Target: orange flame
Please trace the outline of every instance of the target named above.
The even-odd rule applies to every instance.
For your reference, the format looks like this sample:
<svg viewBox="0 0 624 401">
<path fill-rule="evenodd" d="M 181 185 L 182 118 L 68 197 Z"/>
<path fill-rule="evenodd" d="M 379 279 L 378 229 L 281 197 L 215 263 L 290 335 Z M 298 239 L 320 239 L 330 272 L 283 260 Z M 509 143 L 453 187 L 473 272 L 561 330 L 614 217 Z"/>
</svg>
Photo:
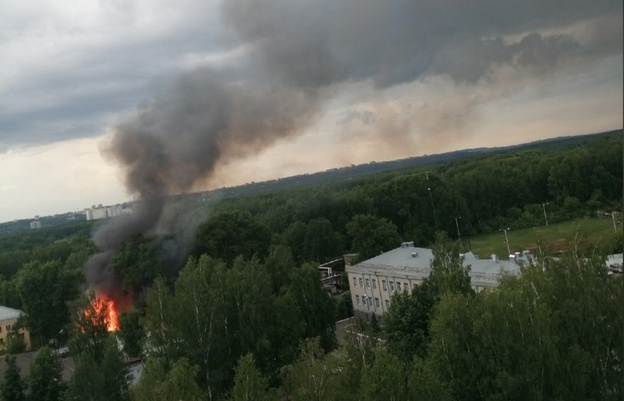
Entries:
<svg viewBox="0 0 624 401">
<path fill-rule="evenodd" d="M 118 311 L 114 302 L 110 299 L 103 297 L 96 297 L 92 303 L 93 308 L 96 316 L 99 316 L 103 311 L 105 315 L 104 319 L 106 326 L 108 332 L 114 332 L 119 330 Z M 84 315 L 88 318 L 90 318 L 89 314 L 86 310 Z"/>
</svg>

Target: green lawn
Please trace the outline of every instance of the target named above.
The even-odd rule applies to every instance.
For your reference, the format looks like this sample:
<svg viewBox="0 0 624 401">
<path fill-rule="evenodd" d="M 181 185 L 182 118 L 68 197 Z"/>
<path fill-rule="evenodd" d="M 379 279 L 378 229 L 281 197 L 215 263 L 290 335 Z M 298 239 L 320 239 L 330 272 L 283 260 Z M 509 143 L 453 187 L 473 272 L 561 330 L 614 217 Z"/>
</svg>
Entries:
<svg viewBox="0 0 624 401">
<path fill-rule="evenodd" d="M 540 242 L 553 251 L 565 250 L 570 239 L 578 233 L 584 236 L 590 241 L 599 241 L 603 239 L 611 239 L 614 234 L 613 224 L 611 219 L 586 218 L 572 221 L 527 229 L 507 231 L 511 253 L 528 249 L 533 253 Z M 493 252 L 503 259 L 507 259 L 507 248 L 505 242 L 504 231 L 474 236 L 470 239 L 472 251 L 482 258 L 489 258 Z M 621 221 L 616 229 L 622 230 Z M 466 251 L 469 243 L 465 241 Z"/>
</svg>

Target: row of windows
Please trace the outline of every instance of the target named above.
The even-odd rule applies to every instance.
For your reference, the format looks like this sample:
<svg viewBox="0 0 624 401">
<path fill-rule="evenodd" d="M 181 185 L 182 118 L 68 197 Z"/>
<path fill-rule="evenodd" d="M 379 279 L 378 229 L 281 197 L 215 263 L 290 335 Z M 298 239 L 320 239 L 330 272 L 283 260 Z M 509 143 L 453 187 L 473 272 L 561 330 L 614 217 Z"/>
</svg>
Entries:
<svg viewBox="0 0 624 401">
<path fill-rule="evenodd" d="M 363 281 L 363 279 L 359 277 L 359 287 L 364 288 L 364 282 L 366 287 L 367 288 L 371 289 L 371 282 L 368 278 Z M 375 279 L 372 279 L 372 287 L 373 289 L 377 289 L 377 283 Z M 358 279 L 354 277 L 353 278 L 353 285 L 354 287 L 358 287 Z"/>
<path fill-rule="evenodd" d="M 361 302 L 360 300 L 360 296 L 356 294 L 356 304 L 359 305 L 361 304 L 365 306 L 372 307 L 373 303 L 373 301 L 372 297 L 368 297 L 362 296 Z M 380 307 L 380 303 L 379 298 L 374 298 L 375 307 L 378 308 Z M 385 300 L 385 307 L 389 309 L 389 300 Z"/>
<path fill-rule="evenodd" d="M 359 282 L 359 287 L 364 288 L 364 283 L 367 289 L 371 289 L 371 282 L 368 278 L 364 280 L 360 278 L 353 277 L 353 286 L 358 288 L 358 280 Z M 395 281 L 389 281 L 390 291 L 395 291 L 395 284 L 396 286 L 396 291 L 402 291 L 402 283 L 398 281 L 394 282 Z M 384 291 L 388 291 L 388 286 L 386 280 L 382 280 L 382 287 Z M 403 287 L 405 291 L 410 291 L 410 286 L 408 282 L 405 282 Z M 372 279 L 372 288 L 377 290 L 377 283 L 375 279 Z"/>
</svg>

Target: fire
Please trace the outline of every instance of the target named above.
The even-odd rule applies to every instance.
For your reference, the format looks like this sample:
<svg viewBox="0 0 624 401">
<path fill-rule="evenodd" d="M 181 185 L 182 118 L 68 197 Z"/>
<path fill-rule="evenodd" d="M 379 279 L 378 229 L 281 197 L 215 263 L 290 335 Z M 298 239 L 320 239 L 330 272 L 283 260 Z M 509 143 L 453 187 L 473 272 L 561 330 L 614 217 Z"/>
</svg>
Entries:
<svg viewBox="0 0 624 401">
<path fill-rule="evenodd" d="M 110 299 L 103 297 L 98 297 L 93 300 L 92 305 L 94 315 L 95 316 L 91 317 L 91 311 L 85 310 L 85 317 L 89 318 L 93 320 L 97 320 L 102 315 L 108 332 L 114 332 L 119 330 L 118 311 L 114 302 Z"/>
</svg>

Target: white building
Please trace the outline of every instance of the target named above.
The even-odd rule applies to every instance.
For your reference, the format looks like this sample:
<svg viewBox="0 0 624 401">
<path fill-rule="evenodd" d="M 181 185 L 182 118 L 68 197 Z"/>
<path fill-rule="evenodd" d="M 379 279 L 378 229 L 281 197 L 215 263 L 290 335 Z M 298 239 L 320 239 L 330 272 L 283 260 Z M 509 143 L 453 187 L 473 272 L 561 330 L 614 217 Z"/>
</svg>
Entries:
<svg viewBox="0 0 624 401">
<path fill-rule="evenodd" d="M 349 279 L 349 283 L 354 312 L 362 315 L 368 320 L 373 313 L 380 318 L 390 306 L 392 294 L 404 291 L 410 291 L 428 277 L 431 271 L 431 263 L 433 259 L 433 253 L 431 249 L 414 247 L 413 242 L 403 243 L 400 247 L 367 260 L 353 266 L 347 266 L 346 271 Z M 494 255 L 489 259 L 483 260 L 469 252 L 462 256 L 464 266 L 471 266 L 470 274 L 472 287 L 477 291 L 487 287 L 495 287 L 502 272 L 514 274 L 520 274 L 520 263 L 527 260 L 528 254 L 517 256 L 515 261 L 500 260 Z"/>
<path fill-rule="evenodd" d="M 110 206 L 103 206 L 100 204 L 96 206 L 94 205 L 89 209 L 85 209 L 86 220 L 95 220 L 108 218 L 118 216 L 125 213 L 132 213 L 132 207 L 124 208 L 121 204 Z"/>
<path fill-rule="evenodd" d="M 41 227 L 41 222 L 39 220 L 35 220 L 31 222 L 30 223 L 30 228 L 33 229 L 40 229 Z"/>
</svg>

